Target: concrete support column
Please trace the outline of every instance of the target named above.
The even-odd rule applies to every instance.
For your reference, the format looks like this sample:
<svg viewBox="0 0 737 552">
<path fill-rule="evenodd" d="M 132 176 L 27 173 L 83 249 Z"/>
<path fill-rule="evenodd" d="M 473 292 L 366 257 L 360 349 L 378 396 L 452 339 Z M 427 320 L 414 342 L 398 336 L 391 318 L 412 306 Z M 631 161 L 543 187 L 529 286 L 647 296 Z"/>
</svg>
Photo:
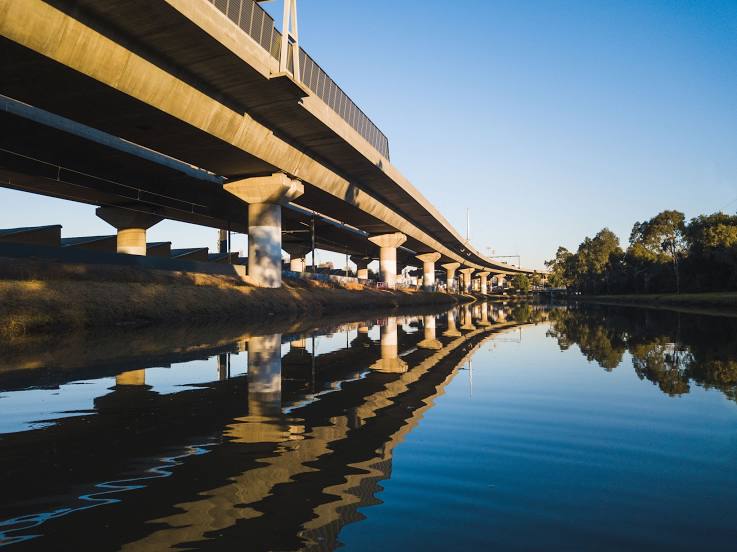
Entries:
<svg viewBox="0 0 737 552">
<path fill-rule="evenodd" d="M 357 278 L 361 280 L 369 280 L 368 271 L 368 264 L 374 260 L 370 257 L 366 256 L 359 256 L 355 255 L 350 257 L 350 260 L 356 265 L 357 269 Z"/>
<path fill-rule="evenodd" d="M 307 244 L 293 243 L 283 243 L 282 247 L 290 256 L 290 271 L 301 273 L 306 271 L 306 254 L 312 249 Z"/>
<path fill-rule="evenodd" d="M 224 184 L 224 189 L 248 204 L 249 243 L 248 256 L 248 274 L 257 285 L 274 288 L 281 287 L 282 281 L 281 250 L 281 214 L 282 205 L 304 194 L 304 187 L 299 181 L 291 179 L 283 173 L 275 173 L 270 176 L 249 178 Z"/>
<path fill-rule="evenodd" d="M 161 221 L 163 218 L 149 213 L 134 211 L 127 209 L 115 207 L 98 207 L 95 215 L 117 229 L 117 253 L 146 256 L 146 230 Z"/>
<path fill-rule="evenodd" d="M 465 268 L 460 270 L 460 272 L 463 276 L 462 291 L 467 293 L 471 291 L 471 276 L 474 271 L 474 268 Z"/>
<path fill-rule="evenodd" d="M 399 358 L 398 341 L 397 318 L 393 316 L 387 318 L 385 324 L 381 326 L 380 333 L 380 337 L 381 359 L 374 363 L 371 368 L 377 371 L 392 373 L 402 373 L 407 371 L 407 364 L 403 360 Z"/>
<path fill-rule="evenodd" d="M 497 285 L 503 288 L 504 287 L 505 279 L 505 275 L 501 274 L 497 274 L 496 277 L 497 281 Z"/>
<path fill-rule="evenodd" d="M 488 278 L 491 273 L 488 271 L 482 271 L 477 274 L 479 278 L 480 284 L 480 293 L 484 295 L 488 294 Z"/>
<path fill-rule="evenodd" d="M 397 253 L 396 249 L 406 241 L 406 236 L 398 231 L 397 233 L 387 234 L 370 237 L 369 240 L 380 247 L 380 275 L 381 281 L 385 282 L 388 288 L 392 289 L 396 287 L 397 261 Z"/>
<path fill-rule="evenodd" d="M 447 263 L 441 266 L 446 270 L 447 274 L 446 285 L 447 283 L 447 290 L 450 291 L 455 289 L 455 278 L 457 269 L 460 267 L 460 263 L 457 262 Z"/>
<path fill-rule="evenodd" d="M 418 255 L 417 259 L 423 262 L 423 289 L 426 291 L 433 291 L 435 282 L 435 264 L 441 255 L 437 253 L 429 253 Z"/>
</svg>

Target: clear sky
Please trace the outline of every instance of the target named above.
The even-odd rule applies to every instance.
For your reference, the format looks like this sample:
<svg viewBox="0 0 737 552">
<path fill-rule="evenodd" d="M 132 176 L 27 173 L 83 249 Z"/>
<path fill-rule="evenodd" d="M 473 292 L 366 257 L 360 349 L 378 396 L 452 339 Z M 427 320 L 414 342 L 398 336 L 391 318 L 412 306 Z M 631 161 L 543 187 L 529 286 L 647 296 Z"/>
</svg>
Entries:
<svg viewBox="0 0 737 552">
<path fill-rule="evenodd" d="M 299 0 L 300 43 L 389 137 L 392 161 L 461 233 L 465 233 L 466 209 L 470 208 L 472 242 L 485 253 L 489 246 L 498 255 L 521 254 L 523 265 L 540 268 L 560 244 L 575 249 L 582 239 L 607 225 L 626 243 L 632 224 L 665 209 L 680 209 L 689 217 L 721 210 L 737 212 L 737 1 L 564 1 L 318 0 Z M 110 233 L 110 227 L 94 218 L 91 207 L 62 208 L 59 202 L 0 189 L 4 227 L 37 223 L 63 223 L 65 235 Z M 175 246 L 215 245 L 215 232 L 167 221 L 151 229 L 151 240 L 173 240 Z M 281 0 L 267 8 L 280 19 Z"/>
</svg>

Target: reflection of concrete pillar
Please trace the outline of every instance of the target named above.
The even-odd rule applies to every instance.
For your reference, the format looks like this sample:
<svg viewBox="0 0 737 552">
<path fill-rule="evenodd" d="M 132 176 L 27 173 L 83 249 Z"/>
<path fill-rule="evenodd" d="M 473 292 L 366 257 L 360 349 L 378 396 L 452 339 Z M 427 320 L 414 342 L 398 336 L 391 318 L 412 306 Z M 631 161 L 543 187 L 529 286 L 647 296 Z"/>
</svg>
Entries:
<svg viewBox="0 0 737 552">
<path fill-rule="evenodd" d="M 219 380 L 223 381 L 228 378 L 228 353 L 223 353 L 218 355 L 218 368 Z"/>
<path fill-rule="evenodd" d="M 141 369 L 139 370 L 135 370 L 124 372 L 120 374 L 116 375 L 116 385 L 121 386 L 141 386 L 145 385 L 145 369 Z"/>
<path fill-rule="evenodd" d="M 474 325 L 473 325 L 471 309 L 470 305 L 466 304 L 463 310 L 463 323 L 461 327 L 462 331 L 463 330 L 471 331 L 476 329 Z"/>
<path fill-rule="evenodd" d="M 449 310 L 447 313 L 447 330 L 443 334 L 444 336 L 449 337 L 458 337 L 462 335 L 458 330 L 456 326 L 456 315 L 455 310 Z"/>
<path fill-rule="evenodd" d="M 117 253 L 146 256 L 146 230 L 164 219 L 153 214 L 112 207 L 100 207 L 95 210 L 97 216 L 117 229 Z"/>
<path fill-rule="evenodd" d="M 248 351 L 248 382 L 249 416 L 278 416 L 281 412 L 281 333 L 267 336 L 250 337 Z"/>
<path fill-rule="evenodd" d="M 356 265 L 357 269 L 357 278 L 361 280 L 369 280 L 368 271 L 368 265 L 373 259 L 367 256 L 359 256 L 355 255 L 350 257 L 350 260 Z"/>
<path fill-rule="evenodd" d="M 480 318 L 477 322 L 477 325 L 484 327 L 490 326 L 491 324 L 488 318 L 488 311 L 489 305 L 485 302 L 480 305 Z"/>
<path fill-rule="evenodd" d="M 446 263 L 441 266 L 446 270 L 447 274 L 447 278 L 446 282 L 447 284 L 447 288 L 449 291 L 455 289 L 455 278 L 457 269 L 460 267 L 460 263 L 456 262 Z"/>
<path fill-rule="evenodd" d="M 488 294 L 488 278 L 491 273 L 488 271 L 482 271 L 477 274 L 479 278 L 480 284 L 480 293 L 484 295 Z"/>
<path fill-rule="evenodd" d="M 282 173 L 276 173 L 270 176 L 249 178 L 225 184 L 224 189 L 248 204 L 249 243 L 248 254 L 248 274 L 257 284 L 266 287 L 281 287 L 282 278 L 281 255 L 281 205 L 303 195 L 304 187 L 300 182 L 291 179 Z"/>
<path fill-rule="evenodd" d="M 471 292 L 471 276 L 474 271 L 474 268 L 464 268 L 459 271 L 462 275 L 463 278 L 462 289 L 465 292 Z"/>
<path fill-rule="evenodd" d="M 442 348 L 442 344 L 436 337 L 436 319 L 434 315 L 428 315 L 423 318 L 424 339 L 417 344 L 419 348 L 434 350 L 438 350 Z"/>
<path fill-rule="evenodd" d="M 302 338 L 295 340 L 290 343 L 290 349 L 297 349 L 302 350 L 306 349 L 306 340 L 303 336 Z"/>
<path fill-rule="evenodd" d="M 389 317 L 381 328 L 380 335 L 381 359 L 376 362 L 371 368 L 377 371 L 395 373 L 402 373 L 407 371 L 407 364 L 399 358 L 398 351 L 398 342 L 397 317 Z"/>
<path fill-rule="evenodd" d="M 396 249 L 406 241 L 406 236 L 398 231 L 397 233 L 387 234 L 370 237 L 369 240 L 380 247 L 380 279 L 391 289 L 395 288 L 396 284 L 397 264 L 397 253 Z"/>
<path fill-rule="evenodd" d="M 423 289 L 426 291 L 431 291 L 434 289 L 435 279 L 435 263 L 441 257 L 440 253 L 425 253 L 417 256 L 417 259 L 423 262 Z"/>
</svg>

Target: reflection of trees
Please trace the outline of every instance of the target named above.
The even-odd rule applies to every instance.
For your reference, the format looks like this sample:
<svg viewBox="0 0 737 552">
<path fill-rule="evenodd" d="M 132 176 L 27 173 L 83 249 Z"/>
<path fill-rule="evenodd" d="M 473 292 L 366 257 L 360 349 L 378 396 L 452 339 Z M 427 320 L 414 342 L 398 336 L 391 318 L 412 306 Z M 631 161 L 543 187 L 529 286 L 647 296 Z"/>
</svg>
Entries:
<svg viewBox="0 0 737 552">
<path fill-rule="evenodd" d="M 546 319 L 547 315 L 546 311 L 538 306 L 525 303 L 515 304 L 511 309 L 509 315 L 510 320 L 512 320 L 521 324 L 538 323 Z"/>
<path fill-rule="evenodd" d="M 659 311 L 626 309 L 618 307 L 589 306 L 584 309 L 558 309 L 550 313 L 551 326 L 548 335 L 556 339 L 562 351 L 576 344 L 585 357 L 609 371 L 621 363 L 625 350 L 632 356 L 633 368 L 640 379 L 645 379 L 658 386 L 661 391 L 670 395 L 678 395 L 688 393 L 692 384 L 718 389 L 731 399 L 737 401 L 737 339 L 737 319 Z"/>
<path fill-rule="evenodd" d="M 590 361 L 595 361 L 603 368 L 609 372 L 620 364 L 625 350 L 624 337 L 614 327 L 607 325 L 604 317 L 597 313 L 592 312 L 565 310 L 554 310 L 550 316 L 552 323 L 548 335 L 557 339 L 561 350 L 567 350 L 572 344 L 577 344 L 583 355 Z"/>
<path fill-rule="evenodd" d="M 648 380 L 657 385 L 665 393 L 672 396 L 688 393 L 690 389 L 687 372 L 687 368 L 692 359 L 691 355 L 687 350 L 679 349 L 672 343 L 661 337 L 649 343 L 635 344 L 629 348 L 633 358 L 633 366 L 639 378 Z"/>
</svg>

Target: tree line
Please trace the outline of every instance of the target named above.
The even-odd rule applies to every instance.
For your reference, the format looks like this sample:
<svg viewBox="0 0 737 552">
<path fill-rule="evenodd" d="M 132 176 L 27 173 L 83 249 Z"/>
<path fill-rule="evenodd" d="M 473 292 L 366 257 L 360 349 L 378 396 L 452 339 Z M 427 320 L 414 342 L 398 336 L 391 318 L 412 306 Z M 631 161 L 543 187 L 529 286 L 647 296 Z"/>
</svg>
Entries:
<svg viewBox="0 0 737 552">
<path fill-rule="evenodd" d="M 586 237 L 574 253 L 560 246 L 554 258 L 545 263 L 550 272 L 548 280 L 552 287 L 563 287 L 584 293 L 644 293 L 726 291 L 737 290 L 737 216 L 720 213 L 699 216 L 687 222 L 683 213 L 673 210 L 665 210 L 649 220 L 633 224 L 626 250 L 621 247 L 619 238 L 608 228 L 604 228 L 593 237 Z"/>
</svg>

